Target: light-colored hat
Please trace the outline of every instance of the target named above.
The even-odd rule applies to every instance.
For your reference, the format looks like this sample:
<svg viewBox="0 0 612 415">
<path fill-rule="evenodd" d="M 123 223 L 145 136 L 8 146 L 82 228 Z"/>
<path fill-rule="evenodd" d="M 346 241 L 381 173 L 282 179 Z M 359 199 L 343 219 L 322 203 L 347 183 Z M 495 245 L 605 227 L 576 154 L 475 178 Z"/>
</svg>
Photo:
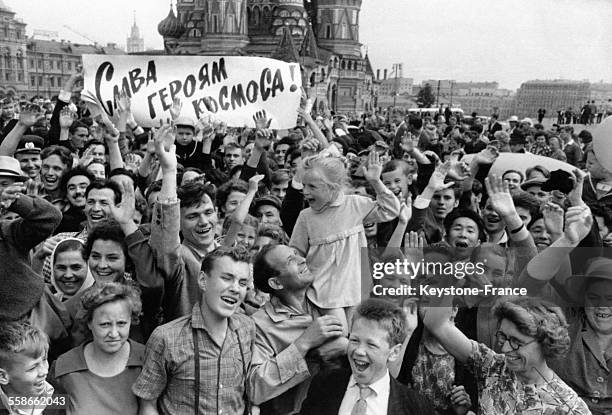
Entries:
<svg viewBox="0 0 612 415">
<path fill-rule="evenodd" d="M 514 115 L 512 116 L 508 119 L 508 122 L 519 122 L 519 120 L 517 116 Z"/>
<path fill-rule="evenodd" d="M 191 117 L 185 116 L 180 116 L 175 120 L 174 124 L 177 126 L 185 126 L 190 127 L 195 129 L 195 122 Z"/>
<path fill-rule="evenodd" d="M 28 180 L 29 178 L 23 174 L 20 165 L 19 161 L 12 157 L 6 156 L 0 156 L 0 177 L 9 177 L 13 178 L 17 181 L 23 182 Z"/>
</svg>

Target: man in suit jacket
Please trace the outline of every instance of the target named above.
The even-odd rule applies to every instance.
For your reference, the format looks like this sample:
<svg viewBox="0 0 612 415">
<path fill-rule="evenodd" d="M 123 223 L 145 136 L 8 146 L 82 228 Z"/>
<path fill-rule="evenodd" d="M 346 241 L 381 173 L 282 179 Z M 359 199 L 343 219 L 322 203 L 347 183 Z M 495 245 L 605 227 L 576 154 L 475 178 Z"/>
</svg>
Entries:
<svg viewBox="0 0 612 415">
<path fill-rule="evenodd" d="M 376 299 L 367 299 L 359 305 L 353 318 L 347 353 L 351 369 L 338 369 L 321 373 L 313 379 L 308 395 L 302 406 L 301 415 L 350 415 L 354 414 L 385 415 L 434 414 L 434 409 L 426 399 L 397 381 L 389 375 L 388 364 L 399 358 L 402 344 L 407 334 L 405 313 L 398 307 L 384 300 Z"/>
<path fill-rule="evenodd" d="M 503 130 L 503 126 L 498 121 L 498 115 L 494 113 L 491 117 L 491 118 L 489 123 L 487 132 L 489 137 L 493 137 L 494 135 L 497 131 L 501 131 Z"/>
</svg>

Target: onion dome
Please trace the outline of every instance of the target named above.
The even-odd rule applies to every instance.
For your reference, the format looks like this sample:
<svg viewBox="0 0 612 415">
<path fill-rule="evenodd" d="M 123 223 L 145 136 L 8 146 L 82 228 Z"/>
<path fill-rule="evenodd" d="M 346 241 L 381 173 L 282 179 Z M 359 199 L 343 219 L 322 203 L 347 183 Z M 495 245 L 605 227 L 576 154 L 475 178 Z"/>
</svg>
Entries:
<svg viewBox="0 0 612 415">
<path fill-rule="evenodd" d="M 164 38 L 180 38 L 184 33 L 186 29 L 184 25 L 179 21 L 174 12 L 171 5 L 170 11 L 167 17 L 158 24 L 158 31 L 160 35 Z"/>
</svg>

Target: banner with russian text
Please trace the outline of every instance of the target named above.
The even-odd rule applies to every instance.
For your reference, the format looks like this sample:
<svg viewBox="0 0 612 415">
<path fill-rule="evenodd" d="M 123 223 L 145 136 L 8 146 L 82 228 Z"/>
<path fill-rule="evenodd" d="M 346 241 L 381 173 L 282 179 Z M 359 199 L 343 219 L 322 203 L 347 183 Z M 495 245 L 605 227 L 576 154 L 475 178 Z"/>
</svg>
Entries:
<svg viewBox="0 0 612 415">
<path fill-rule="evenodd" d="M 301 77 L 299 64 L 258 57 L 180 56 L 111 55 L 83 55 L 84 79 L 85 94 L 96 99 L 111 119 L 116 119 L 116 105 L 114 97 L 124 89 L 131 98 L 131 110 L 138 124 L 145 127 L 159 126 L 160 121 L 170 119 L 170 111 L 174 98 L 179 98 L 183 104 L 181 115 L 193 117 L 195 121 L 212 111 L 215 118 L 233 127 L 254 126 L 253 115 L 258 111 L 264 110 L 272 121 L 270 129 L 287 129 L 295 126 L 301 94 Z"/>
</svg>

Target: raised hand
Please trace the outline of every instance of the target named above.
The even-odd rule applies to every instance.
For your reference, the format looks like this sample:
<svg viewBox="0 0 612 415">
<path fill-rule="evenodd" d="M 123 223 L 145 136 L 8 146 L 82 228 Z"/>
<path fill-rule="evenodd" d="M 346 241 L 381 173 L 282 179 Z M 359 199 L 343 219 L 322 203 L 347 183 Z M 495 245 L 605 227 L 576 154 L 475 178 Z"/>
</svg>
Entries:
<svg viewBox="0 0 612 415">
<path fill-rule="evenodd" d="M 375 181 L 380 180 L 380 176 L 382 172 L 383 167 L 381 162 L 380 157 L 376 151 L 370 151 L 368 157 L 368 161 L 366 169 L 364 171 L 364 175 L 365 179 L 371 182 Z"/>
<path fill-rule="evenodd" d="M 410 220 L 412 215 L 412 201 L 409 196 L 404 202 L 404 197 L 400 194 L 400 210 L 398 218 L 399 222 L 403 224 L 407 224 Z"/>
<path fill-rule="evenodd" d="M 163 171 L 176 170 L 177 166 L 176 151 L 176 147 L 174 143 L 175 135 L 174 127 L 170 125 L 164 125 L 154 133 L 155 150 L 158 157 Z"/>
<path fill-rule="evenodd" d="M 266 175 L 258 174 L 260 175 L 255 175 L 250 178 L 248 182 L 248 191 L 253 193 L 257 192 L 259 184 L 259 183 L 265 176 Z"/>
<path fill-rule="evenodd" d="M 573 206 L 568 209 L 565 216 L 565 225 L 564 234 L 567 240 L 576 245 L 586 237 L 590 231 L 593 223 L 593 217 L 588 206 L 584 205 L 585 206 Z"/>
<path fill-rule="evenodd" d="M 470 169 L 468 164 L 459 160 L 455 161 L 451 160 L 450 168 L 448 174 L 449 177 L 455 180 L 464 180 L 470 177 Z"/>
<path fill-rule="evenodd" d="M 302 156 L 302 158 L 304 158 L 315 155 L 318 151 L 319 145 L 319 141 L 313 138 L 309 138 L 304 140 L 303 140 L 300 145 Z"/>
<path fill-rule="evenodd" d="M 94 157 L 93 153 L 95 146 L 89 146 L 83 153 L 82 157 L 79 160 L 79 165 L 85 168 L 92 162 Z"/>
<path fill-rule="evenodd" d="M 562 232 L 564 225 L 564 211 L 562 207 L 555 203 L 549 202 L 544 205 L 542 211 L 543 217 L 546 230 L 551 234 L 559 234 Z"/>
<path fill-rule="evenodd" d="M 19 114 L 19 123 L 26 127 L 31 127 L 37 123 L 37 122 L 45 117 L 44 113 L 41 107 L 37 105 L 32 104 L 28 104 Z"/>
<path fill-rule="evenodd" d="M 268 119 L 267 115 L 264 109 L 263 111 L 258 111 L 253 117 L 253 119 L 255 123 L 255 127 L 259 130 L 263 129 L 267 129 L 271 126 L 272 119 Z"/>
<path fill-rule="evenodd" d="M 203 140 L 212 140 L 214 137 L 215 129 L 213 119 L 210 114 L 206 114 L 201 117 L 198 121 L 196 125 L 196 130 L 199 137 Z"/>
<path fill-rule="evenodd" d="M 574 178 L 574 185 L 572 189 L 568 195 L 568 199 L 572 207 L 573 206 L 584 206 L 585 204 L 582 198 L 584 180 L 586 176 L 584 172 L 578 169 L 573 170 Z"/>
<path fill-rule="evenodd" d="M 271 142 L 272 134 L 271 130 L 267 129 L 258 129 L 256 132 L 256 136 L 255 140 L 254 145 L 258 150 L 263 151 L 269 148 Z"/>
<path fill-rule="evenodd" d="M 445 179 L 450 169 L 450 163 L 448 161 L 444 163 L 437 166 L 430 178 L 428 185 L 431 189 L 435 192 L 447 189 L 453 186 L 454 182 L 444 183 Z"/>
<path fill-rule="evenodd" d="M 139 167 L 142 159 L 135 154 L 133 153 L 128 153 L 125 157 L 125 164 L 127 169 L 135 172 L 137 171 Z"/>
<path fill-rule="evenodd" d="M 485 179 L 485 184 L 488 192 L 490 204 L 493 208 L 502 218 L 507 217 L 517 212 L 516 211 L 514 204 L 509 188 L 508 183 L 503 181 L 500 177 L 494 175 Z"/>
<path fill-rule="evenodd" d="M 404 152 L 411 153 L 414 151 L 414 146 L 415 146 L 412 135 L 409 133 L 400 138 L 400 147 Z"/>
<path fill-rule="evenodd" d="M 173 121 L 177 121 L 175 120 L 180 116 L 183 104 L 182 104 L 181 100 L 177 97 L 173 100 L 173 104 L 170 109 L 170 113 Z"/>
<path fill-rule="evenodd" d="M 26 189 L 24 183 L 15 183 L 3 189 L 0 193 L 0 207 L 7 209 L 19 198 L 24 195 Z"/>
<path fill-rule="evenodd" d="M 124 225 L 128 224 L 133 221 L 133 218 L 135 210 L 135 196 L 133 187 L 127 182 L 121 182 L 122 192 L 121 203 L 117 205 L 111 205 L 110 207 L 111 213 L 113 217 L 120 225 Z"/>
<path fill-rule="evenodd" d="M 77 114 L 70 109 L 68 105 L 60 111 L 60 115 L 59 120 L 61 130 L 62 129 L 68 129 L 73 123 L 76 119 L 77 118 Z"/>
<path fill-rule="evenodd" d="M 487 148 L 479 152 L 475 157 L 476 161 L 480 164 L 486 164 L 484 165 L 492 164 L 496 160 L 499 155 L 499 152 L 496 146 L 488 146 Z"/>
<path fill-rule="evenodd" d="M 117 110 L 120 115 L 124 114 L 126 115 L 131 112 L 131 100 L 125 90 L 122 90 L 120 94 L 115 96 L 115 98 L 117 105 Z"/>
<path fill-rule="evenodd" d="M 323 121 L 323 126 L 324 126 L 326 130 L 333 133 L 333 122 L 331 119 L 324 117 L 322 123 Z"/>
<path fill-rule="evenodd" d="M 147 153 L 151 155 L 151 156 L 155 154 L 156 152 L 155 146 L 155 142 L 153 136 L 153 132 L 150 131 L 149 134 L 147 143 L 146 148 Z"/>
</svg>

